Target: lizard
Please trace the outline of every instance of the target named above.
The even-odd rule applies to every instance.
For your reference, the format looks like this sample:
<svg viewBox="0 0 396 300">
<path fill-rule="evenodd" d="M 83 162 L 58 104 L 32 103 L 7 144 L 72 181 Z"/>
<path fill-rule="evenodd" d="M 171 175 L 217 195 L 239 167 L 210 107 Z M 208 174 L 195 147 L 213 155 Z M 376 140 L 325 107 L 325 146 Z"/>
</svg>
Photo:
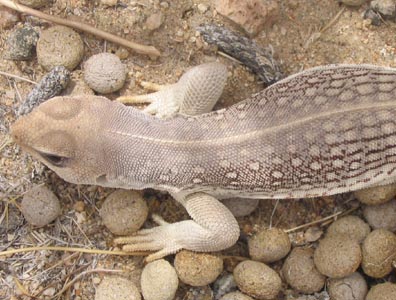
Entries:
<svg viewBox="0 0 396 300">
<path fill-rule="evenodd" d="M 198 107 L 205 107 L 204 112 L 212 105 L 209 95 L 218 94 L 216 82 L 223 86 L 227 71 L 219 62 L 195 67 L 197 77 L 191 76 L 190 82 L 181 79 L 182 84 L 171 86 L 154 94 L 149 113 L 99 96 L 56 97 L 42 104 L 26 115 L 21 117 L 12 125 L 11 134 L 16 143 L 67 181 L 74 183 L 129 189 L 151 188 L 168 192 L 185 207 L 192 219 L 169 224 L 157 215 L 153 217 L 159 226 L 138 231 L 134 236 L 116 238 L 126 251 L 153 251 L 146 260 L 151 261 L 184 249 L 203 252 L 223 250 L 235 244 L 239 237 L 240 229 L 235 218 L 220 200 L 229 197 L 268 199 L 295 199 L 337 194 L 394 182 L 396 177 L 396 69 L 370 65 L 327 65 L 306 70 L 285 78 L 246 99 L 227 108 L 195 115 L 175 111 L 174 107 L 199 97 Z M 160 119 L 155 116 L 167 101 L 173 102 L 170 117 Z M 200 91 L 206 96 L 201 98 Z"/>
</svg>

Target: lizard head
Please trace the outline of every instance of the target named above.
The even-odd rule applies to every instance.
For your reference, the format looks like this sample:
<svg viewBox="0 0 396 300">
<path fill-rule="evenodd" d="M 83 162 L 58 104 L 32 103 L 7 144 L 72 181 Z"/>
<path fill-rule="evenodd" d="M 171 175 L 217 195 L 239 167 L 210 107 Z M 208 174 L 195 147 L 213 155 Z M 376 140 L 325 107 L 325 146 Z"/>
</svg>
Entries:
<svg viewBox="0 0 396 300">
<path fill-rule="evenodd" d="M 26 115 L 21 117 L 12 125 L 11 134 L 15 142 L 23 149 L 54 171 L 65 180 L 73 183 L 84 184 L 96 184 L 95 179 L 103 175 L 105 160 L 101 136 L 104 125 L 109 111 L 108 107 L 111 102 L 107 98 L 92 96 L 81 96 L 77 97 L 56 97 L 45 102 Z"/>
</svg>

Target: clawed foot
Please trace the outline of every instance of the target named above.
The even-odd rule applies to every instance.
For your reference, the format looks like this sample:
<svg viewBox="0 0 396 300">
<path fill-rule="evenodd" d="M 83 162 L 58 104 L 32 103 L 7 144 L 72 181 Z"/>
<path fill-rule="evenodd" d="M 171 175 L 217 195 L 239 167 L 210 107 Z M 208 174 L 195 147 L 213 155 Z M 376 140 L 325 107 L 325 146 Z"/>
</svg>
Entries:
<svg viewBox="0 0 396 300">
<path fill-rule="evenodd" d="M 127 252 L 148 251 L 157 251 L 146 258 L 147 262 L 161 258 L 167 255 L 175 253 L 188 245 L 187 236 L 182 232 L 188 232 L 189 228 L 200 226 L 191 220 L 171 224 L 165 221 L 159 215 L 153 215 L 153 219 L 159 226 L 148 229 L 139 230 L 135 235 L 124 237 L 115 238 L 114 243 L 118 245 L 123 245 L 122 249 Z"/>
</svg>

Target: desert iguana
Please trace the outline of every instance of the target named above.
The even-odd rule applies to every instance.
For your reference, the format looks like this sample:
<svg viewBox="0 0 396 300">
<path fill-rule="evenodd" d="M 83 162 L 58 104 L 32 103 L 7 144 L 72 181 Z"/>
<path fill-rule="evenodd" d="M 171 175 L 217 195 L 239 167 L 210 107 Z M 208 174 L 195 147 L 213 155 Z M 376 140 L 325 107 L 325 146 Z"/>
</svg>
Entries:
<svg viewBox="0 0 396 300">
<path fill-rule="evenodd" d="M 396 69 L 366 65 L 335 65 L 313 68 L 286 78 L 243 101 L 228 108 L 195 116 L 187 116 L 186 111 L 193 114 L 211 109 L 225 82 L 227 71 L 221 64 L 212 63 L 199 66 L 186 73 L 178 83 L 148 97 L 153 102 L 147 110 L 154 114 L 175 116 L 161 119 L 131 107 L 98 96 L 56 97 L 42 104 L 31 113 L 20 118 L 12 127 L 12 136 L 19 145 L 67 181 L 80 184 L 89 184 L 129 189 L 151 188 L 167 191 L 185 207 L 192 219 L 170 224 L 157 217 L 158 227 L 142 230 L 132 237 L 117 239 L 127 251 L 156 250 L 147 260 L 159 258 L 184 248 L 196 251 L 217 251 L 233 245 L 239 237 L 238 223 L 230 212 L 218 199 L 237 196 L 247 198 L 298 198 L 330 195 L 393 182 L 396 174 Z"/>
</svg>

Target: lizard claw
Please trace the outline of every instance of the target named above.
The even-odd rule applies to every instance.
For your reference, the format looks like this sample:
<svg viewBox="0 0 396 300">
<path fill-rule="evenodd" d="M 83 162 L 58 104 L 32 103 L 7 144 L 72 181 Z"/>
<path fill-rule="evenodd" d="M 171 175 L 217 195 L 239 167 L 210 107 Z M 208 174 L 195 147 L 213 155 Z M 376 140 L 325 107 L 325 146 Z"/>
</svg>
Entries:
<svg viewBox="0 0 396 300">
<path fill-rule="evenodd" d="M 123 245 L 122 249 L 127 252 L 148 251 L 158 251 L 146 257 L 146 261 L 152 261 L 163 257 L 170 254 L 173 254 L 185 247 L 188 243 L 188 235 L 182 233 L 191 226 L 200 226 L 193 221 L 189 220 L 171 224 L 165 221 L 160 216 L 153 216 L 154 221 L 161 225 L 148 229 L 144 229 L 140 230 L 135 234 L 131 236 L 115 238 L 114 243 L 118 245 Z M 197 225 L 189 224 L 193 223 Z"/>
</svg>

